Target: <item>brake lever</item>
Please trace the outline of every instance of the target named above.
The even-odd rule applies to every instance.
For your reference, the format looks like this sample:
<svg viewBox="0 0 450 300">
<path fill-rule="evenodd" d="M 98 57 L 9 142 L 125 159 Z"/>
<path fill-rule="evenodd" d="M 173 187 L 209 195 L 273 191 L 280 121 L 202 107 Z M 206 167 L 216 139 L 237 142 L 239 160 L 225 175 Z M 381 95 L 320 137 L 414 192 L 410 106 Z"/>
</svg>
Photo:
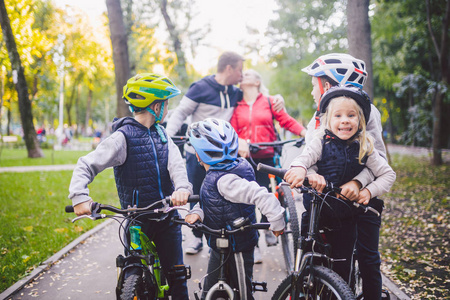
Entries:
<svg viewBox="0 0 450 300">
<path fill-rule="evenodd" d="M 70 222 L 74 223 L 79 220 L 86 218 L 88 218 L 92 220 L 96 220 L 105 218 L 108 216 L 105 214 L 93 214 L 91 215 L 85 215 L 79 216 L 71 220 L 73 221 Z"/>
<path fill-rule="evenodd" d="M 364 211 L 364 213 L 368 213 L 366 212 L 370 211 L 375 214 L 379 217 L 380 215 L 380 213 L 375 209 L 369 206 L 363 206 L 362 208 L 360 204 L 356 202 L 352 202 L 355 207 L 359 208 L 361 207 Z"/>
</svg>

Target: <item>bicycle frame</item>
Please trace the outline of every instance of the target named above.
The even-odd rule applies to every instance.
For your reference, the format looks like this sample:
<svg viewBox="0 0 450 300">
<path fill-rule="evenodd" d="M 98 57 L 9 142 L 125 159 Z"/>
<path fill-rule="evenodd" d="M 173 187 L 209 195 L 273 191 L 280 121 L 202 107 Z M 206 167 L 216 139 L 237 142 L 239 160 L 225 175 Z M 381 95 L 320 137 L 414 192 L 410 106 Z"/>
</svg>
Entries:
<svg viewBox="0 0 450 300">
<path fill-rule="evenodd" d="M 117 298 L 122 289 L 123 279 L 126 270 L 132 268 L 137 267 L 143 270 L 146 274 L 146 278 L 155 279 L 151 281 L 155 284 L 156 289 L 155 298 L 166 298 L 170 287 L 168 284 L 162 284 L 161 270 L 162 271 L 158 254 L 154 243 L 142 231 L 140 226 L 133 225 L 129 226 L 130 238 L 130 246 L 128 251 L 130 254 L 125 257 L 119 255 L 116 260 L 116 264 L 118 268 L 118 283 L 116 289 Z M 135 262 L 136 258 L 140 259 L 140 264 Z"/>
</svg>

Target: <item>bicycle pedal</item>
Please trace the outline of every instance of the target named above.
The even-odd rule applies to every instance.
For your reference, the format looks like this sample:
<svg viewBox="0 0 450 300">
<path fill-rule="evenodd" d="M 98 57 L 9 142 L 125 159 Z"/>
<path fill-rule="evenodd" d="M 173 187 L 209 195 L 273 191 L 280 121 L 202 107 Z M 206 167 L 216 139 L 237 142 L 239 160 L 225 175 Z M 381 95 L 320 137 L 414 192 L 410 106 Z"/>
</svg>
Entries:
<svg viewBox="0 0 450 300">
<path fill-rule="evenodd" d="M 383 288 L 382 291 L 381 299 L 384 300 L 390 300 L 390 295 L 388 290 Z"/>
<path fill-rule="evenodd" d="M 263 282 L 254 281 L 253 280 L 252 285 L 253 292 L 266 292 L 268 291 L 267 286 L 267 282 L 263 281 Z"/>
<path fill-rule="evenodd" d="M 174 265 L 168 273 L 168 278 L 175 281 L 181 280 L 184 281 L 191 278 L 191 267 L 188 265 Z"/>
</svg>

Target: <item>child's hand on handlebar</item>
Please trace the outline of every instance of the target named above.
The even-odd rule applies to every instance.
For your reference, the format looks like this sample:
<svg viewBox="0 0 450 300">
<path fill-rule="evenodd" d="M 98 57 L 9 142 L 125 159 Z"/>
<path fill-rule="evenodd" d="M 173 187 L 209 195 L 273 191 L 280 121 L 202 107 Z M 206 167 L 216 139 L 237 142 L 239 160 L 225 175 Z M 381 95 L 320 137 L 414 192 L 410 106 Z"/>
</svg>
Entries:
<svg viewBox="0 0 450 300">
<path fill-rule="evenodd" d="M 272 231 L 275 236 L 277 237 L 283 234 L 284 233 L 284 229 L 283 229 L 279 231 Z"/>
<path fill-rule="evenodd" d="M 292 167 L 285 173 L 284 180 L 288 183 L 290 184 L 290 188 L 300 187 L 303 183 L 304 179 L 306 175 L 306 170 L 302 167 Z"/>
<path fill-rule="evenodd" d="M 186 204 L 190 195 L 190 193 L 186 191 L 174 191 L 171 196 L 171 199 L 173 206 L 182 206 Z"/>
<path fill-rule="evenodd" d="M 86 215 L 90 215 L 91 213 L 91 204 L 93 203 L 92 198 L 91 200 L 84 202 L 81 203 L 74 206 L 74 213 L 78 216 Z"/>
<path fill-rule="evenodd" d="M 358 181 L 352 180 L 340 186 L 341 190 L 341 192 L 340 194 L 344 196 L 348 199 L 352 201 L 357 201 L 360 193 L 360 185 Z"/>
<path fill-rule="evenodd" d="M 372 197 L 370 191 L 368 189 L 364 188 L 364 189 L 360 191 L 359 196 L 357 200 L 358 203 L 361 204 L 368 205 L 369 202 Z"/>
<path fill-rule="evenodd" d="M 192 224 L 198 221 L 201 221 L 201 219 L 199 215 L 194 213 L 193 214 L 189 214 L 185 217 L 185 221 L 190 224 Z"/>
<path fill-rule="evenodd" d="M 322 192 L 325 187 L 326 187 L 326 183 L 327 183 L 325 179 L 322 175 L 316 174 L 311 174 L 307 176 L 310 186 L 319 192 Z"/>
</svg>

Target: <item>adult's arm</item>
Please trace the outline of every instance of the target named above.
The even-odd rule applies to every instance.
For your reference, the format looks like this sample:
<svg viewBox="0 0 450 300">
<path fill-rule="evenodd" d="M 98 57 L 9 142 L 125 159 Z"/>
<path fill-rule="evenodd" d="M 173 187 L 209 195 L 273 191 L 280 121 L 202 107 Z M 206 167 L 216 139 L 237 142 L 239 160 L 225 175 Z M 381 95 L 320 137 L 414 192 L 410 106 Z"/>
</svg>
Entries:
<svg viewBox="0 0 450 300">
<path fill-rule="evenodd" d="M 376 179 L 365 187 L 370 191 L 372 198 L 379 196 L 389 191 L 394 183 L 396 178 L 396 174 L 394 170 L 390 167 L 386 160 L 382 157 L 376 149 L 369 157 L 365 166 L 371 170 Z"/>
<path fill-rule="evenodd" d="M 304 126 L 301 124 L 287 113 L 285 109 L 284 109 L 277 111 L 273 108 L 272 113 L 276 120 L 279 122 L 280 126 L 284 128 L 297 135 L 301 135 L 302 131 L 305 130 Z M 273 99 L 269 99 L 272 103 L 272 107 L 274 107 L 273 104 Z"/>
<path fill-rule="evenodd" d="M 185 96 L 183 96 L 179 104 L 171 115 L 167 125 L 166 131 L 169 136 L 174 136 L 180 129 L 182 125 L 188 116 L 192 115 L 192 114 L 197 108 L 200 103 L 196 102 Z"/>
</svg>

